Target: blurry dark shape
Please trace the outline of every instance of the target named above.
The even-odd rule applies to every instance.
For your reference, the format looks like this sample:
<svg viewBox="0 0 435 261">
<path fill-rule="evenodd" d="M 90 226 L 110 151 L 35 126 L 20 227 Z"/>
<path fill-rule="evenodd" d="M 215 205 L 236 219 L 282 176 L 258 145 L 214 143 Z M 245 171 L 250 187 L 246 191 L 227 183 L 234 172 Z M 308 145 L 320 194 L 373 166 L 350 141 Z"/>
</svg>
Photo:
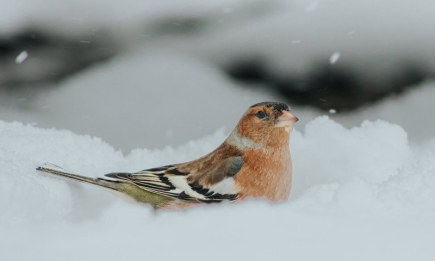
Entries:
<svg viewBox="0 0 435 261">
<path fill-rule="evenodd" d="M 106 60 L 120 51 L 120 47 L 112 37 L 103 31 L 90 31 L 77 35 L 68 36 L 56 34 L 52 34 L 36 29 L 29 29 L 12 34 L 0 36 L 0 88 L 12 90 L 20 87 L 55 82 L 60 80 L 74 73 L 84 69 L 95 63 Z M 16 58 L 23 52 L 26 54 L 24 60 Z"/>
<path fill-rule="evenodd" d="M 310 72 L 308 76 L 304 79 L 296 80 L 289 78 L 276 79 L 273 83 L 277 90 L 294 103 L 301 104 L 306 104 L 314 106 L 324 110 L 334 109 L 338 111 L 351 109 L 355 108 L 369 100 L 361 94 L 364 90 L 350 70 L 343 68 L 339 68 L 336 66 L 326 66 L 315 66 Z"/>
<path fill-rule="evenodd" d="M 396 94 L 421 82 L 429 74 L 423 68 L 423 66 L 419 66 L 412 62 L 403 62 L 373 66 L 371 71 L 359 70 L 350 66 L 341 66 L 319 63 L 313 67 L 308 74 L 302 77 L 290 72 L 286 76 L 281 75 L 277 76 L 270 72 L 262 59 L 240 59 L 225 68 L 226 72 L 233 78 L 237 80 L 250 83 L 255 82 L 264 83 L 274 88 L 279 92 L 293 104 L 307 105 L 316 107 L 320 109 L 328 111 L 331 109 L 338 111 L 344 111 L 353 110 L 363 105 L 377 101 L 392 94 Z"/>
<path fill-rule="evenodd" d="M 233 78 L 241 81 L 250 82 L 267 82 L 270 78 L 270 74 L 269 76 L 266 67 L 265 69 L 264 59 L 257 57 L 253 58 L 245 59 L 238 59 L 232 64 L 226 68 L 226 72 Z"/>
</svg>

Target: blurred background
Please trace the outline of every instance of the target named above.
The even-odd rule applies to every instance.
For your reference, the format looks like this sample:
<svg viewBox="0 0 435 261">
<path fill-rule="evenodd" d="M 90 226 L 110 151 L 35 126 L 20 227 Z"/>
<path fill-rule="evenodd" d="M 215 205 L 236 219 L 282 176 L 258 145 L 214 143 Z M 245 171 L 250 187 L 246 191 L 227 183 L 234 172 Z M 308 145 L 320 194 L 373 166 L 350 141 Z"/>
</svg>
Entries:
<svg viewBox="0 0 435 261">
<path fill-rule="evenodd" d="M 85 0 L 65 1 L 43 0 L 2 1 L 0 11 L 0 120 L 19 121 L 45 128 L 67 129 L 79 134 L 97 136 L 126 153 L 135 148 L 161 148 L 167 146 L 176 146 L 212 133 L 222 127 L 229 133 L 248 106 L 261 101 L 274 100 L 287 102 L 300 120 L 295 127 L 301 131 L 307 122 L 320 115 L 327 115 L 347 127 L 360 125 L 362 121 L 381 119 L 401 125 L 408 133 L 411 143 L 423 143 L 435 133 L 434 109 L 435 85 L 433 78 L 435 71 L 435 2 L 394 0 L 377 1 L 321 0 L 237 0 L 119 1 Z"/>
</svg>

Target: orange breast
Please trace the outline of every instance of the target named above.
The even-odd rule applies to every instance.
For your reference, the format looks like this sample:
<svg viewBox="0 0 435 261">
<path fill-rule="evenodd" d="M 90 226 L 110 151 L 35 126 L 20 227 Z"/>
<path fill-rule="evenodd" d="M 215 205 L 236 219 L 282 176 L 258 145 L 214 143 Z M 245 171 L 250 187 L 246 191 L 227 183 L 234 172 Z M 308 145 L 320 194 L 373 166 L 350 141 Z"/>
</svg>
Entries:
<svg viewBox="0 0 435 261">
<path fill-rule="evenodd" d="M 251 197 L 259 198 L 260 197 L 264 197 L 274 202 L 285 201 L 288 199 L 290 192 L 292 177 L 292 164 L 289 150 L 287 144 L 286 148 L 275 148 L 271 147 L 259 150 L 249 150 L 245 152 L 243 157 L 244 163 L 243 167 L 237 175 L 236 180 L 236 185 L 240 190 L 240 199 Z"/>
</svg>

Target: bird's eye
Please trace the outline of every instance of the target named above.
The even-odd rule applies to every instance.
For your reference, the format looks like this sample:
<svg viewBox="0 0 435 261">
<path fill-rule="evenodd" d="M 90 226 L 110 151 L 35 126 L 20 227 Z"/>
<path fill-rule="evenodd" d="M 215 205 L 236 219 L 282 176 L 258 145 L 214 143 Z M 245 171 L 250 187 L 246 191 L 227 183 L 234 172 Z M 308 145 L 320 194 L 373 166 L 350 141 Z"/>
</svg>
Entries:
<svg viewBox="0 0 435 261">
<path fill-rule="evenodd" d="M 261 111 L 260 111 L 258 112 L 257 112 L 256 116 L 258 117 L 256 118 L 263 119 L 267 117 L 265 116 L 267 116 L 265 112 Z"/>
</svg>

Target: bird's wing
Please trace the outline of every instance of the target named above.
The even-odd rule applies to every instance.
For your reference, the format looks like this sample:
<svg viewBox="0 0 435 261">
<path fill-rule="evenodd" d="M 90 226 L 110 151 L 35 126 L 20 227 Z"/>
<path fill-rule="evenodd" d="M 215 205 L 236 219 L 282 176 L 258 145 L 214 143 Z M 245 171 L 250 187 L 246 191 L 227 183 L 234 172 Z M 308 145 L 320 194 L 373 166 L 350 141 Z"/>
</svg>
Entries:
<svg viewBox="0 0 435 261">
<path fill-rule="evenodd" d="M 178 198 L 180 193 L 183 191 L 173 185 L 171 181 L 166 177 L 165 172 L 177 167 L 170 165 L 160 167 L 144 170 L 134 173 L 110 173 L 105 175 L 105 178 L 110 180 L 127 182 L 135 185 L 145 190 L 169 197 L 174 198 Z M 193 198 L 185 198 L 185 200 L 196 200 Z"/>
<path fill-rule="evenodd" d="M 186 165 L 182 164 L 176 165 L 170 165 L 157 168 L 148 169 L 135 173 L 111 173 L 104 176 L 108 179 L 122 181 L 131 183 L 145 190 L 158 194 L 186 201 L 196 201 L 206 203 L 211 203 L 220 202 L 224 200 L 235 200 L 238 196 L 238 192 L 234 185 L 234 178 L 238 171 L 242 168 L 243 162 L 242 157 L 230 157 L 217 164 L 212 168 L 193 168 L 186 172 Z"/>
</svg>

